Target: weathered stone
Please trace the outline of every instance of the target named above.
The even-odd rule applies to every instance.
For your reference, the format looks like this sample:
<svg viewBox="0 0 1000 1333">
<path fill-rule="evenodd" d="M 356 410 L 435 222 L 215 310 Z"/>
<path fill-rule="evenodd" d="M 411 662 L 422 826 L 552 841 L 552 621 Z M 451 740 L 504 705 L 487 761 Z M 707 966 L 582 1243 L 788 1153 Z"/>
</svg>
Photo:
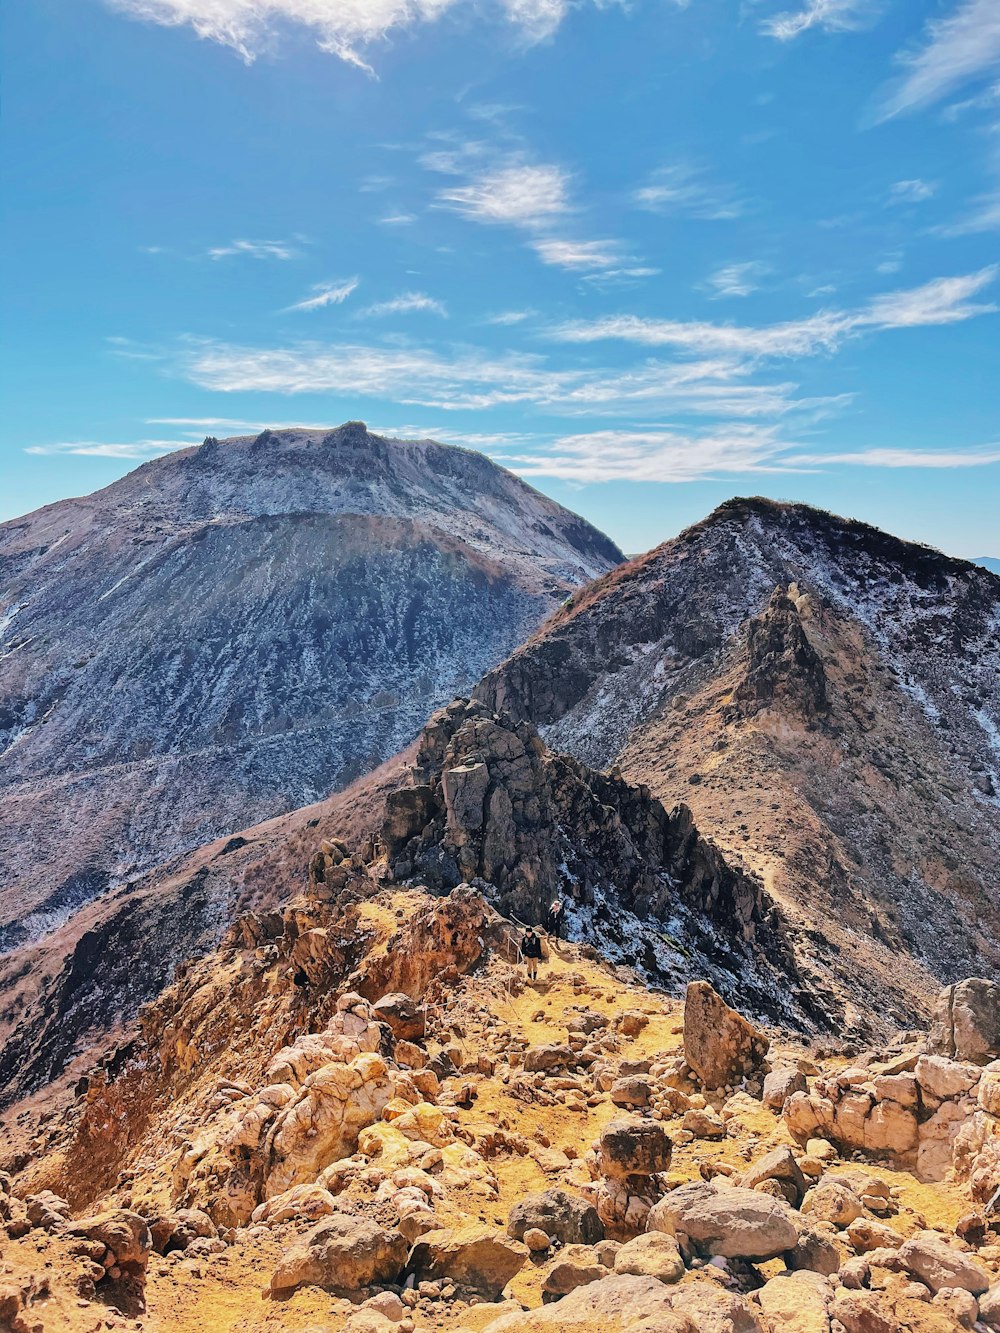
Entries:
<svg viewBox="0 0 1000 1333">
<path fill-rule="evenodd" d="M 581 1197 L 561 1189 L 556 1188 L 530 1195 L 513 1206 L 510 1211 L 507 1230 L 514 1239 L 523 1240 L 528 1228 L 538 1228 L 563 1245 L 572 1244 L 592 1245 L 604 1239 L 604 1228 L 593 1205 Z"/>
<path fill-rule="evenodd" d="M 663 1282 L 676 1283 L 684 1274 L 684 1263 L 678 1246 L 673 1237 L 661 1232 L 654 1231 L 640 1235 L 621 1246 L 614 1259 L 614 1271 L 619 1274 L 654 1277 Z"/>
<path fill-rule="evenodd" d="M 775 1180 L 791 1185 L 795 1196 L 793 1206 L 797 1207 L 805 1194 L 807 1187 L 805 1178 L 791 1150 L 787 1147 L 778 1147 L 765 1155 L 743 1172 L 735 1183 L 746 1189 L 757 1189 L 764 1181 Z"/>
<path fill-rule="evenodd" d="M 773 1333 L 829 1333 L 829 1319 L 828 1310 L 832 1295 L 831 1285 L 827 1278 L 815 1272 L 798 1271 L 781 1274 L 772 1278 L 755 1294 Z"/>
<path fill-rule="evenodd" d="M 980 1072 L 977 1066 L 948 1058 L 942 1055 L 924 1055 L 919 1056 L 916 1066 L 915 1076 L 924 1098 L 932 1103 L 959 1096 L 971 1090 L 979 1079 Z"/>
<path fill-rule="evenodd" d="M 414 1245 L 407 1264 L 408 1271 L 413 1274 L 417 1281 L 447 1279 L 464 1289 L 472 1291 L 492 1300 L 497 1299 L 505 1286 L 529 1258 L 527 1247 L 504 1232 L 478 1224 L 471 1223 L 457 1227 L 426 1232 Z"/>
<path fill-rule="evenodd" d="M 580 1287 L 596 1282 L 609 1275 L 609 1268 L 602 1263 L 592 1247 L 580 1245 L 569 1245 L 562 1248 L 555 1256 L 543 1279 L 542 1290 L 547 1298 L 563 1297 Z"/>
<path fill-rule="evenodd" d="M 597 1149 L 598 1168 L 604 1176 L 621 1179 L 630 1176 L 649 1176 L 666 1171 L 669 1167 L 672 1154 L 672 1140 L 657 1122 L 636 1117 L 629 1118 L 619 1117 L 610 1122 L 600 1136 Z"/>
<path fill-rule="evenodd" d="M 610 1275 L 576 1289 L 562 1299 L 540 1309 L 510 1312 L 487 1324 L 482 1333 L 693 1333 L 764 1333 L 763 1327 L 743 1299 L 710 1287 L 684 1293 L 655 1279 L 628 1275 Z M 673 1304 L 683 1299 L 692 1309 L 674 1312 Z"/>
<path fill-rule="evenodd" d="M 683 1038 L 685 1058 L 706 1088 L 718 1088 L 736 1084 L 760 1067 L 769 1047 L 769 1039 L 743 1017 L 727 1005 L 707 981 L 695 981 L 688 985 L 685 1001 Z"/>
<path fill-rule="evenodd" d="M 420 1041 L 424 1037 L 426 1020 L 424 1007 L 403 993 L 390 993 L 377 1000 L 371 1009 L 372 1017 L 377 1021 L 387 1024 L 397 1041 L 414 1042 Z"/>
<path fill-rule="evenodd" d="M 780 1112 L 788 1098 L 795 1092 L 807 1092 L 807 1082 L 805 1076 L 799 1069 L 789 1066 L 775 1068 L 765 1076 L 763 1086 L 763 1103 L 770 1108 Z"/>
<path fill-rule="evenodd" d="M 114 1209 L 70 1222 L 64 1229 L 67 1236 L 100 1242 L 113 1256 L 114 1264 L 123 1274 L 141 1279 L 144 1275 L 152 1248 L 152 1239 L 145 1219 L 133 1212 L 123 1209 Z"/>
<path fill-rule="evenodd" d="M 798 1231 L 787 1205 L 758 1191 L 734 1187 L 718 1188 L 711 1182 L 693 1182 L 669 1193 L 654 1206 L 647 1221 L 647 1230 L 661 1230 L 670 1235 L 684 1237 L 701 1253 L 732 1258 L 740 1257 L 760 1261 L 775 1257 L 793 1248 L 798 1240 Z"/>
<path fill-rule="evenodd" d="M 978 1294 L 989 1289 L 991 1279 L 985 1268 L 969 1255 L 949 1245 L 939 1234 L 932 1231 L 922 1231 L 908 1239 L 899 1250 L 900 1263 L 935 1293 L 944 1287 L 957 1287 Z"/>
<path fill-rule="evenodd" d="M 398 1230 L 382 1228 L 371 1220 L 344 1213 L 334 1215 L 319 1222 L 285 1252 L 271 1279 L 270 1288 L 273 1295 L 284 1294 L 304 1285 L 315 1285 L 335 1290 L 352 1291 L 376 1283 L 391 1283 L 398 1280 L 406 1260 L 408 1248 L 406 1240 Z"/>
<path fill-rule="evenodd" d="M 927 1043 L 928 1052 L 983 1066 L 1000 1056 L 1000 986 L 986 979 L 970 978 L 944 988 L 939 994 Z"/>
</svg>

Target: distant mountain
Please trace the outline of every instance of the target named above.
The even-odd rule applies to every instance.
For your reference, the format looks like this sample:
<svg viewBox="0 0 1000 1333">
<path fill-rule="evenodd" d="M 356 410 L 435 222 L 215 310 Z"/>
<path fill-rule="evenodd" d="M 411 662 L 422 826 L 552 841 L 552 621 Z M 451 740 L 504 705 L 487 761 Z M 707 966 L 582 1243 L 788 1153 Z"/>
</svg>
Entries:
<svg viewBox="0 0 1000 1333">
<path fill-rule="evenodd" d="M 431 710 L 471 685 L 517 645 L 576 588 L 624 558 L 604 535 L 478 453 L 425 441 L 394 441 L 370 434 L 360 422 L 327 432 L 293 429 L 206 443 L 150 462 L 90 498 L 66 500 L 0 526 L 0 946 L 12 948 L 63 923 L 80 905 L 143 870 L 226 832 L 314 801 L 380 763 L 415 736 Z"/>
<path fill-rule="evenodd" d="M 939 982 L 1000 971 L 1000 581 L 980 567 L 804 506 L 755 499 L 731 501 L 675 539 L 591 584 L 480 686 L 476 695 L 490 707 L 538 725 L 548 745 L 600 769 L 615 764 L 627 780 L 647 785 L 667 806 L 686 801 L 702 834 L 712 839 L 731 863 L 757 873 L 793 929 L 796 954 L 809 991 L 848 1029 L 856 1017 L 908 1024 L 925 1011 Z"/>
<path fill-rule="evenodd" d="M 996 574 L 1000 574 L 1000 559 L 993 557 L 983 556 L 976 558 L 975 563 L 987 569 Z"/>
</svg>

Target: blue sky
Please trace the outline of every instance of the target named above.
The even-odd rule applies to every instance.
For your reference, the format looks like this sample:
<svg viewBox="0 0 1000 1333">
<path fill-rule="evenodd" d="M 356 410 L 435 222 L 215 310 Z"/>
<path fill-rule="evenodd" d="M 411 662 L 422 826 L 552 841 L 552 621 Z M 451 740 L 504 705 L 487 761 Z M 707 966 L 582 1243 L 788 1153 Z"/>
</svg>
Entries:
<svg viewBox="0 0 1000 1333">
<path fill-rule="evenodd" d="M 481 0 L 8 0 L 4 13 L 6 202 L 3 220 L 5 364 L 0 519 L 106 484 L 146 457 L 193 441 L 283 424 L 333 424 L 356 417 L 387 433 L 433 437 L 482 449 L 603 527 L 628 551 L 647 549 L 732 494 L 761 493 L 819 504 L 967 556 L 1000 551 L 1000 4 L 992 0 Z"/>
</svg>

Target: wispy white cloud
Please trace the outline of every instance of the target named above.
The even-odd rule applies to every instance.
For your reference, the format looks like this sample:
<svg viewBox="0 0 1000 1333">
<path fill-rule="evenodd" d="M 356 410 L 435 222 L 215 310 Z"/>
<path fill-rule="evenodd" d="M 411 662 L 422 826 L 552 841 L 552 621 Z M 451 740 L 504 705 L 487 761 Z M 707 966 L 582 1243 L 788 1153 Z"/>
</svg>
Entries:
<svg viewBox="0 0 1000 1333">
<path fill-rule="evenodd" d="M 490 325 L 505 326 L 510 326 L 519 324 L 532 317 L 537 313 L 531 308 L 527 309 L 502 311 L 486 318 L 483 322 Z"/>
<path fill-rule="evenodd" d="M 711 181 L 703 170 L 688 164 L 665 165 L 653 172 L 645 184 L 633 192 L 633 201 L 638 207 L 661 214 L 685 216 L 710 220 L 730 220 L 742 216 L 746 210 L 746 202 L 740 199 L 727 187 Z"/>
<path fill-rule="evenodd" d="M 377 219 L 379 225 L 386 226 L 404 226 L 409 225 L 416 221 L 416 215 L 411 213 L 398 212 L 385 215 Z"/>
<path fill-rule="evenodd" d="M 27 446 L 23 451 L 28 454 L 61 456 L 72 455 L 128 460 L 145 459 L 191 446 L 191 440 L 140 439 L 132 442 L 122 443 L 111 443 L 92 441 L 71 441 Z"/>
<path fill-rule="evenodd" d="M 962 469 L 1000 463 L 1000 444 L 974 449 L 936 450 L 893 448 L 870 448 L 861 450 L 788 457 L 791 464 L 803 461 L 815 466 L 840 465 L 893 468 Z"/>
<path fill-rule="evenodd" d="M 447 318 L 447 311 L 443 303 L 421 292 L 405 292 L 394 298 L 373 304 L 361 312 L 365 315 L 379 317 L 403 313 L 428 312 Z"/>
<path fill-rule="evenodd" d="M 896 181 L 891 187 L 889 194 L 889 202 L 895 204 L 907 204 L 923 202 L 933 197 L 937 190 L 937 184 L 918 179 Z"/>
<path fill-rule="evenodd" d="M 835 350 L 847 338 L 861 331 L 955 323 L 997 310 L 995 305 L 977 303 L 971 299 L 995 281 L 999 269 L 995 265 L 971 274 L 934 280 L 916 288 L 882 295 L 857 311 L 823 311 L 801 320 L 756 327 L 692 321 L 655 320 L 629 314 L 564 324 L 554 331 L 559 339 L 579 343 L 616 339 L 652 346 L 672 346 L 700 354 L 717 354 L 756 358 L 804 357 Z"/>
<path fill-rule="evenodd" d="M 784 438 L 777 425 L 735 424 L 691 433 L 668 429 L 623 430 L 615 429 L 563 436 L 548 447 L 503 456 L 504 463 L 524 476 L 554 478 L 579 484 L 627 481 L 642 483 L 681 483 L 735 474 L 815 473 L 833 467 L 961 469 L 1000 463 L 1000 446 L 972 450 L 866 449 L 840 452 L 802 451 L 801 446 Z"/>
<path fill-rule="evenodd" d="M 310 311 L 323 308 L 327 306 L 341 304 L 358 288 L 360 280 L 357 276 L 332 284 L 319 284 L 313 287 L 313 295 L 286 307 L 286 311 Z"/>
<path fill-rule="evenodd" d="M 620 266 L 623 258 L 619 243 L 612 240 L 572 240 L 549 237 L 532 241 L 532 247 L 545 264 L 573 270 L 584 270 L 589 271 Z"/>
<path fill-rule="evenodd" d="M 478 222 L 536 228 L 566 215 L 570 210 L 568 173 L 556 165 L 512 162 L 480 174 L 466 184 L 452 186 L 440 191 L 437 197 L 441 203 L 464 217 Z"/>
<path fill-rule="evenodd" d="M 195 427 L 201 429 L 215 429 L 219 428 L 234 429 L 262 429 L 262 423 L 258 420 L 250 420 L 216 417 L 186 417 L 174 418 L 156 418 L 146 419 L 146 425 L 166 425 L 184 427 Z"/>
<path fill-rule="evenodd" d="M 558 29 L 568 10 L 568 0 L 502 0 L 503 8 L 508 17 L 517 27 L 528 41 L 533 42 L 541 41 L 550 36 Z"/>
<path fill-rule="evenodd" d="M 769 266 L 759 261 L 750 261 L 724 265 L 711 274 L 705 282 L 713 299 L 743 297 L 749 296 L 759 288 L 761 278 L 769 272 Z"/>
<path fill-rule="evenodd" d="M 654 358 L 623 368 L 587 363 L 580 366 L 553 365 L 545 356 L 491 352 L 464 346 L 436 349 L 409 346 L 306 342 L 282 347 L 252 347 L 207 340 L 191 341 L 169 359 L 174 373 L 202 388 L 221 392 L 328 393 L 432 409 L 471 410 L 526 403 L 543 411 L 585 416 L 669 411 L 728 420 L 762 420 L 803 413 L 813 419 L 838 411 L 851 397 L 845 394 L 819 400 L 799 397 L 794 382 L 752 382 L 750 365 L 723 357 L 667 362 Z"/>
<path fill-rule="evenodd" d="M 455 0 L 106 0 L 114 8 L 135 18 L 173 27 L 190 26 L 197 36 L 232 48 L 249 64 L 265 51 L 274 49 L 284 27 L 298 25 L 312 31 L 320 48 L 370 72 L 371 68 L 363 53 L 394 30 L 436 21 L 455 5 Z M 539 5 L 525 4 L 523 17 L 507 4 L 499 11 L 529 37 L 540 31 Z"/>
<path fill-rule="evenodd" d="M 813 28 L 818 28 L 828 31 L 849 31 L 861 27 L 870 19 L 873 7 L 872 0 L 809 0 L 800 10 L 784 12 L 764 21 L 761 25 L 762 32 L 781 41 L 788 41 Z"/>
<path fill-rule="evenodd" d="M 225 245 L 210 248 L 207 253 L 211 259 L 216 260 L 232 257 L 244 257 L 261 260 L 289 260 L 295 257 L 298 251 L 286 241 L 256 241 L 237 239 Z"/>
<path fill-rule="evenodd" d="M 580 484 L 627 480 L 635 482 L 687 482 L 726 473 L 786 470 L 773 462 L 787 446 L 782 442 L 775 427 L 739 423 L 719 430 L 690 434 L 669 430 L 605 430 L 561 437 L 547 450 L 506 457 L 505 463 L 523 476 L 555 478 Z"/>
<path fill-rule="evenodd" d="M 938 229 L 941 234 L 952 236 L 968 235 L 1000 230 L 1000 188 L 995 193 L 983 195 L 974 200 L 970 211 L 966 217 Z"/>
<path fill-rule="evenodd" d="M 995 0 L 961 0 L 950 14 L 927 24 L 921 48 L 900 58 L 906 72 L 883 99 L 879 119 L 885 119 L 936 103 L 972 81 L 993 76 L 1000 67 L 1000 7 Z"/>
</svg>

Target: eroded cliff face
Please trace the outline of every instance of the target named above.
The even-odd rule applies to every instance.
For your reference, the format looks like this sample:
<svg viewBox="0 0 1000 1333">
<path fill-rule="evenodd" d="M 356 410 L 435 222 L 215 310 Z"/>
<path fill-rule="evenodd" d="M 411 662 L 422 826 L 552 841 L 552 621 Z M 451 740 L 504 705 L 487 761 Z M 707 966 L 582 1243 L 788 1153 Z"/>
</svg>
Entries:
<svg viewBox="0 0 1000 1333">
<path fill-rule="evenodd" d="M 430 712 L 503 658 L 575 588 L 622 558 L 602 534 L 478 454 L 432 443 L 385 440 L 352 423 L 333 431 L 269 431 L 258 437 L 216 441 L 151 462 L 94 496 L 62 502 L 0 527 L 0 947 L 7 949 L 39 939 L 107 889 L 222 834 L 315 801 L 374 767 L 412 740 Z"/>
</svg>

